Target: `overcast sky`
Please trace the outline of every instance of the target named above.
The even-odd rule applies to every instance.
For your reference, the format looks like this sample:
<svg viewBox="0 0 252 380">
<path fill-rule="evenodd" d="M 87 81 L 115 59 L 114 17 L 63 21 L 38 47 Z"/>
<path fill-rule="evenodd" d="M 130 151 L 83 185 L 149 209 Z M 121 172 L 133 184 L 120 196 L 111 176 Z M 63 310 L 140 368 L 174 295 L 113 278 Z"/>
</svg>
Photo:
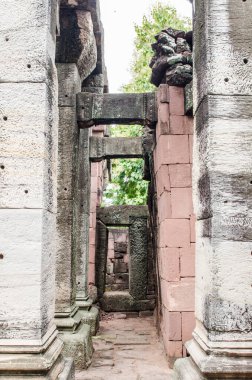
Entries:
<svg viewBox="0 0 252 380">
<path fill-rule="evenodd" d="M 120 87 L 124 84 L 128 83 L 130 79 L 130 66 L 132 59 L 133 52 L 134 30 L 134 24 L 140 24 L 142 19 L 143 15 L 148 13 L 152 5 L 156 3 L 156 0 L 100 0 L 101 14 L 101 18 L 103 23 L 105 35 L 105 60 L 108 72 L 109 84 L 110 92 L 116 92 L 120 91 Z M 161 0 L 161 2 L 167 4 L 169 3 L 177 8 L 178 11 L 181 16 L 191 16 L 192 11 L 191 6 L 188 0 Z"/>
</svg>

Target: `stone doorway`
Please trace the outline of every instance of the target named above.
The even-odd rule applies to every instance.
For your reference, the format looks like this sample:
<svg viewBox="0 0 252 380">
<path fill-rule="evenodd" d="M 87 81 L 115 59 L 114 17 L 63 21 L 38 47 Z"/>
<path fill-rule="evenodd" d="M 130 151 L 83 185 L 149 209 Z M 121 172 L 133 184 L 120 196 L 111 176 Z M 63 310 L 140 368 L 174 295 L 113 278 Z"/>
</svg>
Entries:
<svg viewBox="0 0 252 380">
<path fill-rule="evenodd" d="M 153 310 L 155 306 L 155 301 L 153 298 L 153 287 L 149 286 L 153 276 L 153 267 L 150 243 L 148 238 L 149 234 L 149 228 L 148 211 L 147 206 L 111 206 L 98 209 L 97 213 L 96 266 L 96 282 L 98 297 L 100 303 L 103 310 L 109 312 L 119 311 L 124 312 Z M 124 239 L 124 242 L 116 242 L 114 237 Z M 116 247 L 117 253 L 114 252 Z M 110 284 L 106 283 L 110 280 Z"/>
</svg>

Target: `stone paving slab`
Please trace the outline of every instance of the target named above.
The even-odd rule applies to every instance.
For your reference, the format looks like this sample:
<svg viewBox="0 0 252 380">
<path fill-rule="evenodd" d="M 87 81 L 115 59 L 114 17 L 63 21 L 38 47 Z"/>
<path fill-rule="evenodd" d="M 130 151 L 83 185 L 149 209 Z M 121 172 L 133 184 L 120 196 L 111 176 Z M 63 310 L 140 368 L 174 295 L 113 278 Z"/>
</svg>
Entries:
<svg viewBox="0 0 252 380">
<path fill-rule="evenodd" d="M 93 337 L 94 353 L 92 364 L 88 370 L 76 372 L 76 380 L 172 380 L 172 375 L 173 371 L 169 369 L 162 344 L 159 342 L 154 324 L 153 317 L 147 317 L 145 318 L 113 319 L 101 321 L 100 325 L 100 329 L 97 336 Z"/>
</svg>

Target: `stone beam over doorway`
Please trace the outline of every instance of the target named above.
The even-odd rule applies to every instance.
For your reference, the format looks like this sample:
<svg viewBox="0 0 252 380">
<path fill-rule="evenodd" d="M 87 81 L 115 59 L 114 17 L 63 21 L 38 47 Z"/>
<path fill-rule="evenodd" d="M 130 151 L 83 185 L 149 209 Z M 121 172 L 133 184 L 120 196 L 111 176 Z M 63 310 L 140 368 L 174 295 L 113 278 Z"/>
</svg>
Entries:
<svg viewBox="0 0 252 380">
<path fill-rule="evenodd" d="M 141 137 L 128 138 L 120 137 L 122 138 L 94 137 L 90 137 L 90 161 L 100 161 L 105 159 L 128 158 L 142 158 L 143 156 L 142 141 Z"/>
<path fill-rule="evenodd" d="M 112 226 L 123 225 L 127 226 L 131 224 L 130 219 L 130 217 L 144 217 L 148 216 L 148 210 L 147 206 L 135 206 L 123 205 L 121 206 L 111 206 L 104 208 L 98 208 L 97 211 L 97 220 L 99 220 L 105 225 Z"/>
<path fill-rule="evenodd" d="M 105 94 L 83 93 L 77 94 L 77 118 L 80 128 L 88 128 L 95 125 L 118 124 L 132 125 L 133 124 L 147 125 L 153 128 L 156 124 L 157 118 L 156 93 L 129 94 Z"/>
</svg>

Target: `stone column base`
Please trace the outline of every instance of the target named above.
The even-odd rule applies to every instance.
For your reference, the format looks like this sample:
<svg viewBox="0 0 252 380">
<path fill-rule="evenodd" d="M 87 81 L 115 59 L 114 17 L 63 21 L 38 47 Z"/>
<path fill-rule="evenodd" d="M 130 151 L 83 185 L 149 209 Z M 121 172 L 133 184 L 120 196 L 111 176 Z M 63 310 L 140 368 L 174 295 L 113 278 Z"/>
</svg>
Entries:
<svg viewBox="0 0 252 380">
<path fill-rule="evenodd" d="M 74 380 L 75 378 L 75 370 L 74 363 L 72 358 L 65 358 L 65 365 L 63 370 L 59 375 L 57 380 Z"/>
<path fill-rule="evenodd" d="M 57 336 L 56 330 L 41 346 L 37 345 L 29 345 L 29 341 L 23 342 L 19 342 L 19 345 L 11 346 L 0 346 L 0 376 L 1 380 L 20 380 L 24 379 L 35 380 L 74 380 L 74 368 L 72 359 L 67 360 L 61 356 L 63 345 L 63 343 Z"/>
<path fill-rule="evenodd" d="M 73 358 L 76 369 L 87 369 L 91 363 L 93 353 L 93 349 L 90 326 L 86 324 L 81 324 L 80 328 L 74 332 L 68 331 L 60 332 L 60 338 L 64 341 L 63 354 L 66 357 L 71 357 Z"/>
<path fill-rule="evenodd" d="M 88 310 L 80 310 L 82 317 L 82 322 L 90 326 L 92 336 L 96 335 L 97 332 L 99 328 L 99 311 L 97 307 L 93 306 Z"/>
<path fill-rule="evenodd" d="M 91 329 L 89 325 L 84 323 L 82 319 L 82 312 L 78 310 L 78 307 L 75 307 L 72 311 L 70 315 L 68 313 L 68 316 L 63 313 L 56 313 L 56 322 L 59 332 L 59 336 L 64 343 L 63 352 L 64 357 L 72 357 L 76 368 L 81 370 L 82 369 L 87 369 L 91 362 L 93 351 L 92 341 L 91 336 Z"/>
<path fill-rule="evenodd" d="M 174 366 L 174 372 L 173 379 L 171 380 L 205 380 L 206 378 L 201 375 L 191 358 L 185 358 L 181 359 L 177 359 Z"/>
<path fill-rule="evenodd" d="M 186 347 L 191 356 L 190 358 L 180 359 L 175 362 L 174 368 L 179 380 L 203 380 L 214 379 L 218 380 L 231 379 L 235 380 L 252 379 L 252 354 L 251 350 L 245 349 L 238 349 L 234 350 L 226 349 L 218 350 L 218 355 L 211 350 L 204 350 L 194 338 L 186 344 Z"/>
</svg>

